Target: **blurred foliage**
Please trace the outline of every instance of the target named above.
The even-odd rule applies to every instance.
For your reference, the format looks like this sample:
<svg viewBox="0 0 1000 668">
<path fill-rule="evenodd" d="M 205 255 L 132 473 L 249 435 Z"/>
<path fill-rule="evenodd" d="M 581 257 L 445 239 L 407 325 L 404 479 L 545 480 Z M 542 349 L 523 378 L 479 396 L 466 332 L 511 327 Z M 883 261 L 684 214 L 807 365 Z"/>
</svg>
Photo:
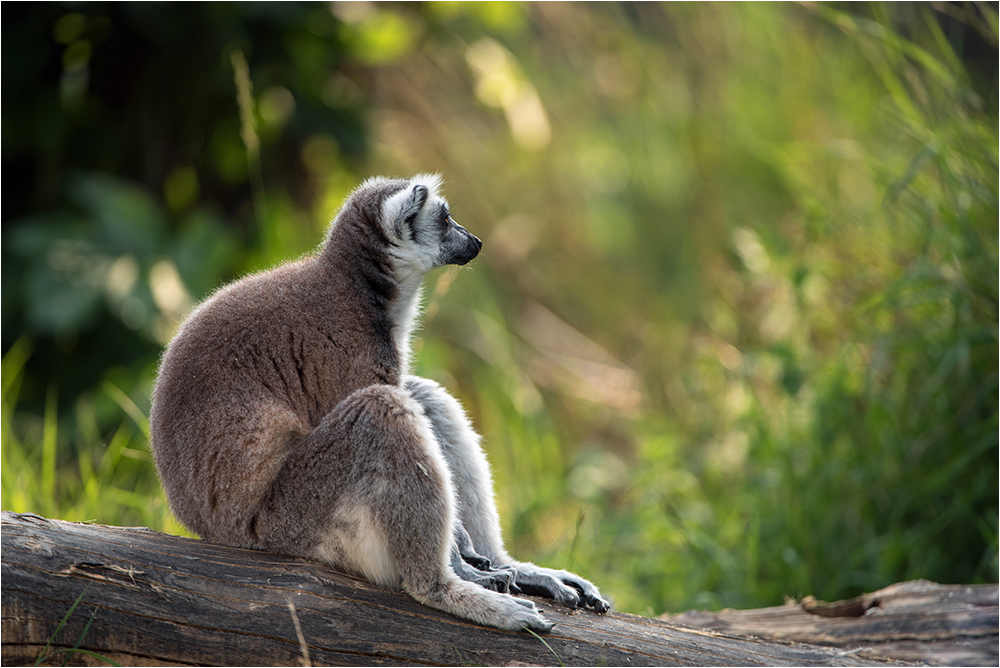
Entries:
<svg viewBox="0 0 1000 668">
<path fill-rule="evenodd" d="M 182 531 L 167 509 L 145 443 L 149 397 L 159 353 L 191 306 L 229 279 L 311 251 L 345 194 L 367 175 L 441 171 L 456 217 L 485 241 L 484 253 L 469 269 L 448 268 L 429 276 L 417 367 L 458 394 L 485 435 L 510 549 L 523 558 L 575 570 L 599 584 L 620 609 L 649 614 L 695 607 L 759 606 L 806 594 L 834 600 L 916 576 L 949 583 L 997 580 L 998 442 L 998 260 L 997 13 L 994 5 L 594 4 L 408 3 L 11 4 L 3 21 L 2 506 L 59 517 Z"/>
</svg>

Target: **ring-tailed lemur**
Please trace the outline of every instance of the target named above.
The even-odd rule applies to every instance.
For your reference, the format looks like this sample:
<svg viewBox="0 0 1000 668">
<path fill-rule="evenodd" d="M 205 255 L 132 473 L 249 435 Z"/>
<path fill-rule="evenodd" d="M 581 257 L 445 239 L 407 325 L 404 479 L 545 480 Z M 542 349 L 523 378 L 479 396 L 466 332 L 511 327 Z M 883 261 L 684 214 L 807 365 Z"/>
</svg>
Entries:
<svg viewBox="0 0 1000 668">
<path fill-rule="evenodd" d="M 484 625 L 511 630 L 549 630 L 552 625 L 530 601 L 513 597 L 510 592 L 542 594 L 570 607 L 589 606 L 601 613 L 610 609 L 594 585 L 576 575 L 513 560 L 504 550 L 488 464 L 472 425 L 458 402 L 435 382 L 408 374 L 409 337 L 417 315 L 421 277 L 430 269 L 447 264 L 465 264 L 477 256 L 482 242 L 452 220 L 447 202 L 437 194 L 441 178 L 423 174 L 407 180 L 369 179 L 347 198 L 318 254 L 240 280 L 217 291 L 186 320 L 164 354 L 154 392 L 150 424 L 152 448 L 160 478 L 177 519 L 204 538 L 232 545 L 312 558 L 357 573 L 378 584 L 398 586 L 423 603 Z"/>
</svg>

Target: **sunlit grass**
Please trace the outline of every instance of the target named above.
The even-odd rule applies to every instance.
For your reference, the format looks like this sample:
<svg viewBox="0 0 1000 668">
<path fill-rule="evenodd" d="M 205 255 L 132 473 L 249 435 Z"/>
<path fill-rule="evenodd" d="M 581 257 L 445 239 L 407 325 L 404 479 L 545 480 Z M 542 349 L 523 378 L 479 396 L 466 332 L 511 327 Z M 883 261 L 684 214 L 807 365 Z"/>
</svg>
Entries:
<svg viewBox="0 0 1000 668">
<path fill-rule="evenodd" d="M 35 513 L 44 516 L 74 521 L 146 526 L 170 533 L 187 534 L 170 512 L 152 466 L 145 430 L 146 419 L 132 401 L 114 386 L 107 385 L 107 391 L 123 408 L 123 422 L 109 434 L 102 436 L 97 427 L 96 410 L 91 400 L 81 397 L 71 419 L 59 420 L 57 389 L 49 388 L 42 420 L 36 423 L 17 412 L 19 390 L 22 379 L 21 371 L 30 353 L 30 344 L 23 338 L 9 350 L 2 360 L 3 391 L 0 421 L 2 432 L 2 503 L 5 510 Z M 76 433 L 68 434 L 60 431 L 73 424 Z"/>
</svg>

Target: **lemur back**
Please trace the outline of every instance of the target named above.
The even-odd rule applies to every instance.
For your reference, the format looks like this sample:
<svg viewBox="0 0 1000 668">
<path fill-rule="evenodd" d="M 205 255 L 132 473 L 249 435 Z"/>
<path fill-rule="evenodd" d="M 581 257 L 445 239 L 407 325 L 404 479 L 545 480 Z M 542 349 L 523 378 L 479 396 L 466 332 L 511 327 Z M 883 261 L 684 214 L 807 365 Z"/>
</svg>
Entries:
<svg viewBox="0 0 1000 668">
<path fill-rule="evenodd" d="M 409 179 L 371 179 L 347 199 L 317 254 L 235 282 L 217 291 L 188 318 L 164 354 L 155 388 L 150 422 L 151 444 L 161 481 L 177 519 L 204 538 L 232 545 L 318 559 L 389 586 L 399 586 L 424 603 L 497 628 L 546 630 L 551 627 L 530 602 L 507 595 L 519 587 L 548 595 L 568 605 L 585 604 L 603 612 L 608 607 L 592 584 L 568 573 L 515 562 L 503 550 L 487 461 L 462 409 L 438 384 L 408 375 L 409 334 L 416 316 L 422 274 L 436 266 L 466 263 L 477 255 L 482 243 L 452 220 L 446 201 L 438 195 L 439 177 L 423 175 Z"/>
<path fill-rule="evenodd" d="M 375 384 L 399 384 L 400 355 L 391 336 L 392 324 L 378 302 L 390 302 L 399 290 L 388 274 L 387 243 L 378 225 L 359 214 L 363 203 L 351 201 L 332 227 L 321 253 L 247 278 L 220 289 L 186 320 L 163 358 L 155 390 L 150 428 L 159 473 L 171 506 L 180 521 L 206 539 L 255 548 L 255 538 L 248 533 L 249 514 L 261 500 L 289 448 L 318 425 L 320 420 L 352 391 Z M 363 193 L 364 201 L 403 187 L 404 182 L 386 182 Z"/>
</svg>

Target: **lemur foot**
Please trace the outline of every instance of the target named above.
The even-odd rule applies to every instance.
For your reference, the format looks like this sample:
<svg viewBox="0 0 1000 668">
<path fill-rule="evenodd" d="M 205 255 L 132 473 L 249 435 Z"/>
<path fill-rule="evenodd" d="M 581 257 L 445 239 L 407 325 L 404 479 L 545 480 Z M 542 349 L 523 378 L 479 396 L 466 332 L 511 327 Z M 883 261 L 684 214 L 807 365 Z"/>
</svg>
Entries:
<svg viewBox="0 0 1000 668">
<path fill-rule="evenodd" d="M 570 572 L 539 567 L 532 564 L 514 564 L 516 571 L 515 584 L 525 595 L 535 595 L 553 599 L 557 603 L 573 609 L 580 607 L 589 607 L 598 613 L 607 613 L 611 608 L 611 604 L 603 598 L 597 588 L 590 582 Z"/>
<path fill-rule="evenodd" d="M 541 632 L 549 632 L 556 624 L 550 621 L 543 616 L 541 611 L 532 601 L 511 596 L 510 600 L 527 610 L 527 623 L 522 627 L 526 630 Z"/>
<path fill-rule="evenodd" d="M 480 570 L 471 568 L 457 573 L 461 578 L 474 583 L 486 589 L 506 594 L 518 594 L 522 592 L 514 584 L 514 575 L 512 571 L 504 570 L 478 571 Z"/>
<path fill-rule="evenodd" d="M 515 573 L 513 569 L 509 567 L 493 568 L 489 559 L 470 551 L 466 551 L 457 546 L 452 549 L 450 560 L 452 568 L 461 579 L 474 583 L 486 589 L 505 594 L 519 594 L 521 590 L 514 585 Z"/>
</svg>

